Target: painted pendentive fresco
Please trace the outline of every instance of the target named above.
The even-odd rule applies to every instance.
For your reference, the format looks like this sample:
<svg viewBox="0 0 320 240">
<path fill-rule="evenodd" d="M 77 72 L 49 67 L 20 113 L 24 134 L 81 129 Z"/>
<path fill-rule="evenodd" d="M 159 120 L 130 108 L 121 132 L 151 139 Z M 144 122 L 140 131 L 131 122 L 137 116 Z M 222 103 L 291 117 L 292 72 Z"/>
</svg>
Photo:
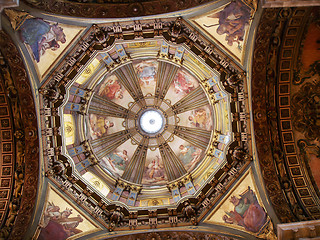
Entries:
<svg viewBox="0 0 320 240">
<path fill-rule="evenodd" d="M 205 15 L 198 17 L 192 19 L 201 29 L 208 33 L 211 37 L 215 39 L 227 49 L 241 61 L 243 57 L 245 46 L 246 39 L 251 21 L 251 9 L 243 2 L 239 0 L 235 0 L 221 8 L 205 14 Z"/>
<path fill-rule="evenodd" d="M 64 32 L 62 27 L 61 27 L 56 23 L 51 24 L 51 23 L 39 18 L 33 18 L 31 19 L 26 19 L 24 23 L 20 27 L 18 30 L 22 41 L 30 46 L 34 59 L 38 62 L 40 61 L 40 57 L 44 55 L 47 50 L 55 51 L 59 48 L 61 44 L 66 44 L 66 36 Z"/>
<path fill-rule="evenodd" d="M 257 195 L 257 191 L 255 185 L 253 175 L 250 169 L 245 175 L 223 201 L 222 201 L 220 206 L 208 217 L 207 222 L 213 222 L 228 226 L 233 226 L 240 229 L 253 233 L 257 234 L 258 237 L 261 233 L 263 228 L 269 224 L 269 220 L 265 210 L 262 205 L 260 199 Z"/>
<path fill-rule="evenodd" d="M 5 12 L 9 19 L 13 28 L 19 35 L 20 39 L 26 46 L 32 57 L 37 64 L 38 69 L 41 76 L 45 73 L 48 69 L 56 60 L 66 47 L 72 42 L 74 38 L 78 35 L 82 28 L 75 26 L 71 26 L 50 21 L 35 17 L 26 12 L 24 12 L 8 9 Z"/>
<path fill-rule="evenodd" d="M 90 222 L 77 210 L 68 203 L 55 192 L 49 187 L 49 191 L 47 199 L 47 203 L 45 207 L 40 225 L 41 229 L 37 240 L 64 240 L 72 236 L 86 232 L 95 230 L 97 228 Z"/>
<path fill-rule="evenodd" d="M 267 220 L 267 216 L 265 211 L 260 205 L 255 194 L 252 189 L 248 185 L 248 189 L 237 197 L 233 196 L 228 200 L 234 205 L 234 209 L 226 213 L 223 217 L 224 221 L 229 224 L 236 224 L 243 227 L 247 230 L 255 233 L 259 231 L 266 222 Z"/>
</svg>

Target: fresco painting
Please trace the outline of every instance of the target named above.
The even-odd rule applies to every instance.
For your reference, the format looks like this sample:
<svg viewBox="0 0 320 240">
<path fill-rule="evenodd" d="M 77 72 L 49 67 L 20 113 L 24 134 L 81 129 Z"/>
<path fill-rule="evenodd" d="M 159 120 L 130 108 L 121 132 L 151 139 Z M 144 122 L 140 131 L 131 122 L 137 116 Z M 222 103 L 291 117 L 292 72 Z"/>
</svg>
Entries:
<svg viewBox="0 0 320 240">
<path fill-rule="evenodd" d="M 40 62 L 40 57 L 44 55 L 47 50 L 55 51 L 59 49 L 61 44 L 66 44 L 66 36 L 62 27 L 61 27 L 56 23 L 51 24 L 51 23 L 39 18 L 31 18 L 33 19 L 28 19 L 20 26 L 19 33 L 23 42 L 29 45 L 32 52 L 33 56 L 37 63 Z"/>
<path fill-rule="evenodd" d="M 211 113 L 209 105 L 207 105 L 195 109 L 190 111 L 185 112 L 178 115 L 180 119 L 180 121 L 179 125 L 188 127 L 204 129 L 205 130 L 212 130 L 212 113 Z"/>
<path fill-rule="evenodd" d="M 90 129 L 90 133 L 92 140 L 97 139 L 107 135 L 110 134 L 110 130 L 115 126 L 115 123 L 108 118 L 108 117 L 96 115 L 97 114 L 91 114 L 89 115 Z"/>
<path fill-rule="evenodd" d="M 307 154 L 309 167 L 311 171 L 313 178 L 319 190 L 320 188 L 320 174 L 319 170 L 320 166 L 320 148 L 319 146 L 315 146 L 312 148 L 307 148 L 306 151 Z"/>
<path fill-rule="evenodd" d="M 196 147 L 189 144 L 190 145 L 185 145 L 181 144 L 179 147 L 179 150 L 178 157 L 184 165 L 186 170 L 189 171 L 193 170 L 201 158 L 202 152 L 202 150 Z"/>
<path fill-rule="evenodd" d="M 56 22 L 52 22 L 41 18 L 37 18 L 27 13 L 10 9 L 5 12 L 9 19 L 14 30 L 18 32 L 21 41 L 25 43 L 30 53 L 37 64 L 38 69 L 41 76 L 43 76 L 50 66 L 56 61 L 63 51 L 78 35 L 83 28 L 83 27 L 74 26 L 62 24 Z"/>
<path fill-rule="evenodd" d="M 310 22 L 307 29 L 305 31 L 305 38 L 303 41 L 302 50 L 297 59 L 297 68 L 294 69 L 293 82 L 291 85 L 291 113 L 293 125 L 295 130 L 294 135 L 296 141 L 299 148 L 299 154 L 302 159 L 304 159 L 310 179 L 313 179 L 312 183 L 314 187 L 320 189 L 320 172 L 318 172 L 320 160 L 320 80 L 320 31 L 319 22 L 314 19 L 314 21 Z M 288 76 L 285 80 L 289 79 L 289 74 Z"/>
<path fill-rule="evenodd" d="M 173 141 L 168 143 L 178 158 L 182 163 L 187 171 L 192 171 L 197 165 L 202 158 L 203 157 L 202 155 L 203 151 L 201 149 L 194 146 L 188 142 L 176 136 Z"/>
<path fill-rule="evenodd" d="M 105 169 L 112 173 L 114 176 L 119 177 L 123 174 L 125 169 L 129 162 L 136 148 L 136 146 L 132 144 L 130 140 L 128 140 L 123 144 L 116 149 L 116 150 L 109 153 L 104 157 L 101 160 L 100 165 Z"/>
<path fill-rule="evenodd" d="M 129 102 L 133 102 L 133 100 L 131 96 L 118 79 L 114 74 L 110 75 L 105 76 L 101 83 L 100 83 L 98 87 L 96 87 L 96 94 L 106 99 L 116 103 L 120 105 L 124 106 L 128 105 Z"/>
<path fill-rule="evenodd" d="M 140 61 L 134 62 L 134 67 L 136 72 L 139 79 L 139 83 L 141 87 L 141 89 L 144 95 L 145 95 L 149 94 L 147 93 L 154 94 L 157 80 L 156 78 L 158 66 L 158 64 L 156 60 L 142 60 L 144 61 Z"/>
<path fill-rule="evenodd" d="M 183 69 L 179 69 L 170 86 L 167 95 L 166 93 L 166 98 L 170 100 L 173 105 L 175 102 L 188 94 L 199 86 L 199 83 L 197 79 L 185 70 Z"/>
<path fill-rule="evenodd" d="M 98 228 L 87 219 L 75 208 L 68 203 L 62 198 L 53 190 L 50 187 L 49 190 L 47 201 L 40 224 L 41 229 L 37 240 L 64 240 L 72 236 L 77 235 L 79 236 L 85 233 L 92 232 Z"/>
<path fill-rule="evenodd" d="M 155 185 L 153 184 L 161 185 L 166 184 L 167 177 L 166 177 L 164 165 L 161 157 L 159 149 L 157 149 L 154 151 L 148 150 L 145 165 L 145 167 L 142 180 L 142 184 L 145 185 Z"/>
<path fill-rule="evenodd" d="M 201 29 L 208 33 L 211 37 L 215 39 L 227 49 L 231 52 L 240 60 L 242 60 L 245 46 L 244 45 L 248 32 L 251 21 L 251 10 L 246 4 L 239 0 L 235 0 L 219 9 L 213 11 L 199 17 L 192 18 L 192 21 L 196 23 Z"/>
<path fill-rule="evenodd" d="M 312 22 L 309 26 L 305 37 L 303 46 L 301 54 L 298 58 L 297 65 L 298 67 L 295 69 L 293 77 L 295 85 L 303 83 L 307 81 L 313 81 L 317 82 L 320 76 L 320 40 L 319 42 L 320 32 L 319 23 Z M 319 98 L 318 101 L 319 103 Z"/>
<path fill-rule="evenodd" d="M 220 223 L 225 224 L 228 226 L 233 226 L 252 233 L 257 233 L 265 226 L 268 221 L 268 217 L 266 212 L 261 203 L 260 198 L 256 195 L 257 191 L 254 182 L 252 172 L 250 169 L 245 175 L 216 209 L 207 219 L 206 222 L 216 223 Z"/>
<path fill-rule="evenodd" d="M 109 100 L 123 99 L 123 88 L 119 81 L 115 75 L 110 75 L 112 76 L 107 77 L 100 86 L 98 93 L 98 95 Z"/>
<path fill-rule="evenodd" d="M 319 23 L 311 23 L 309 26 L 308 31 L 305 38 L 302 54 L 301 56 L 302 72 L 306 72 L 306 74 L 312 75 L 312 70 L 317 64 L 319 67 L 320 61 L 320 40 L 319 42 L 320 30 Z M 318 72 L 313 72 L 313 75 L 319 74 L 319 69 Z"/>
</svg>

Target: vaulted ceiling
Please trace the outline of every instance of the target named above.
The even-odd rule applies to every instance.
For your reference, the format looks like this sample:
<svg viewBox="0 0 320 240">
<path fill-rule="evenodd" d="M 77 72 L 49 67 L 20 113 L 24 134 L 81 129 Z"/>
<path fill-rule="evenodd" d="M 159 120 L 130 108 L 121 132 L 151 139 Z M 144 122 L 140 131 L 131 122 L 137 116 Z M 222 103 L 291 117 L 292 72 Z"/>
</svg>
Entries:
<svg viewBox="0 0 320 240">
<path fill-rule="evenodd" d="M 319 191 L 320 179 L 318 174 L 320 118 L 319 63 L 320 39 L 319 8 L 313 7 L 263 9 L 257 1 L 99 1 L 38 1 L 24 0 L 19 8 L 3 10 L 0 43 L 1 60 L 0 117 L 1 139 L 0 211 L 1 239 L 120 239 L 124 238 L 141 239 L 276 239 L 276 224 L 319 219 Z"/>
</svg>

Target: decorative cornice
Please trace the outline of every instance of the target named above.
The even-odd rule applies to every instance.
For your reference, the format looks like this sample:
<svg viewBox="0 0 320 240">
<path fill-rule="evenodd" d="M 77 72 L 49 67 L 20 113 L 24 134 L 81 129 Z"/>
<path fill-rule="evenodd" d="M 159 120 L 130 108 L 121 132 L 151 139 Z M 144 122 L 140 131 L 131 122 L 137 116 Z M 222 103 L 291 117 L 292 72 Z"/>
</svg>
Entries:
<svg viewBox="0 0 320 240">
<path fill-rule="evenodd" d="M 141 16 L 145 16 L 168 13 L 195 7 L 202 4 L 210 2 L 210 0 L 181 0 L 177 1 L 173 0 L 155 0 L 133 1 L 116 1 L 118 2 L 108 0 L 96 1 L 77 1 L 69 0 L 71 1 L 44 0 L 38 1 L 24 0 L 25 3 L 32 7 L 55 14 L 89 18 L 121 18 Z"/>
</svg>

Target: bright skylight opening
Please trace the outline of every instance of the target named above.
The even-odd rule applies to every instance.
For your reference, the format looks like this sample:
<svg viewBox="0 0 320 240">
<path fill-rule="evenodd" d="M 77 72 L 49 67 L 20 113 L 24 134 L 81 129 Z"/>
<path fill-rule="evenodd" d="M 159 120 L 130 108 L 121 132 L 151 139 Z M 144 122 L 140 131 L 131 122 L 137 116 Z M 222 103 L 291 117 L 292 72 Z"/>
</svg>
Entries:
<svg viewBox="0 0 320 240">
<path fill-rule="evenodd" d="M 163 122 L 163 118 L 160 113 L 154 110 L 148 110 L 141 115 L 140 120 L 140 126 L 143 131 L 150 134 L 154 134 L 158 132 L 162 129 L 164 123 Z"/>
</svg>

